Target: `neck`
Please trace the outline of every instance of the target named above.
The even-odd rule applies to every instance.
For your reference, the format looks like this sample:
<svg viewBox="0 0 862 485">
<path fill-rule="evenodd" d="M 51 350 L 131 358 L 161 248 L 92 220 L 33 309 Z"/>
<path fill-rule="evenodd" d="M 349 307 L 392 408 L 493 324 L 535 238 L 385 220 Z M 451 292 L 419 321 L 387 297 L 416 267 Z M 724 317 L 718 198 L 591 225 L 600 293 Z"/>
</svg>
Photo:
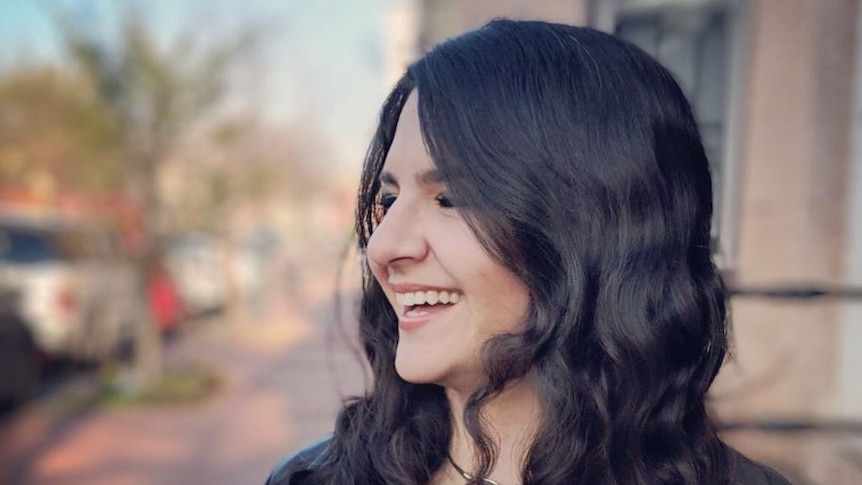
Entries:
<svg viewBox="0 0 862 485">
<path fill-rule="evenodd" d="M 526 376 L 509 384 L 500 395 L 496 396 L 485 405 L 482 411 L 484 430 L 497 449 L 497 459 L 489 478 L 502 485 L 513 485 L 521 482 L 521 468 L 534 436 L 541 414 L 540 405 L 535 388 L 535 381 L 532 372 Z M 446 391 L 453 417 L 453 435 L 449 451 L 452 458 L 461 468 L 472 474 L 478 463 L 475 458 L 475 444 L 464 426 L 463 413 L 469 394 L 448 387 Z"/>
</svg>

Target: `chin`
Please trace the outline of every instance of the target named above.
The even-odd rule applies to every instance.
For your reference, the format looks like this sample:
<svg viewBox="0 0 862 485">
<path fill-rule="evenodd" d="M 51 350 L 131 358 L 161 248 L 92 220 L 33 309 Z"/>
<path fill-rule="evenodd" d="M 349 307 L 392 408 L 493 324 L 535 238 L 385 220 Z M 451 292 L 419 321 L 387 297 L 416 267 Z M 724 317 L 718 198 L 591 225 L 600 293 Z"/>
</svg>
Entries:
<svg viewBox="0 0 862 485">
<path fill-rule="evenodd" d="M 396 356 L 395 363 L 396 373 L 405 381 L 415 384 L 436 384 L 442 380 L 442 373 L 434 369 L 430 362 L 422 355 L 421 351 L 417 350 L 407 351 L 399 346 Z"/>
<path fill-rule="evenodd" d="M 480 372 L 476 369 L 471 370 L 454 364 L 446 365 L 438 358 L 432 357 L 427 350 L 412 348 L 399 347 L 396 355 L 395 364 L 396 371 L 400 378 L 412 384 L 434 384 L 450 389 L 458 390 L 469 393 L 473 391 L 481 380 L 479 376 Z"/>
</svg>

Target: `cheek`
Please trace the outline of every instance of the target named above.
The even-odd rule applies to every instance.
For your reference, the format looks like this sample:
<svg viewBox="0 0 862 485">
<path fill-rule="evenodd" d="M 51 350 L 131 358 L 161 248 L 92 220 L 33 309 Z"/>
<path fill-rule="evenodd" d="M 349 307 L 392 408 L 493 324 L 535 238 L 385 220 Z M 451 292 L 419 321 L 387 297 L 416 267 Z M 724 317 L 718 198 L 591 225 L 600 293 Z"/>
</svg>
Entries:
<svg viewBox="0 0 862 485">
<path fill-rule="evenodd" d="M 525 285 L 513 275 L 507 271 L 502 271 L 493 275 L 486 283 L 487 292 L 485 292 L 486 310 L 494 315 L 497 322 L 507 330 L 513 330 L 519 328 L 526 315 L 529 304 L 529 292 Z"/>
<path fill-rule="evenodd" d="M 462 266 L 462 268 L 471 268 L 471 272 L 465 272 L 465 291 L 474 295 L 475 305 L 471 305 L 471 311 L 491 328 L 486 329 L 491 333 L 502 331 L 513 331 L 519 329 L 526 316 L 530 301 L 529 290 L 524 282 L 506 268 L 493 261 L 483 252 L 480 256 L 474 255 L 470 266 Z M 476 263 L 481 260 L 481 264 Z"/>
<path fill-rule="evenodd" d="M 429 242 L 438 260 L 450 273 L 464 280 L 467 284 L 492 278 L 493 263 L 484 249 L 475 237 L 466 222 L 459 218 L 448 218 L 439 221 L 431 226 L 434 237 Z"/>
</svg>

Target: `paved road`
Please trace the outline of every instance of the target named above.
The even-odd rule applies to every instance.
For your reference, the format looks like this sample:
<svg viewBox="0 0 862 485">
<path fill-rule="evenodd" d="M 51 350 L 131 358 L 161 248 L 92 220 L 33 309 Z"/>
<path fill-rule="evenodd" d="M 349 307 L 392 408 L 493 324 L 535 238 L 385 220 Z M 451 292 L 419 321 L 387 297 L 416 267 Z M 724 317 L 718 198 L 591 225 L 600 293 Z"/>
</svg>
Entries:
<svg viewBox="0 0 862 485">
<path fill-rule="evenodd" d="M 221 320 L 206 322 L 170 346 L 168 362 L 199 362 L 218 368 L 225 381 L 221 389 L 212 397 L 196 404 L 114 408 L 75 406 L 54 399 L 37 403 L 8 420 L 0 431 L 0 485 L 168 485 L 206 483 L 210 485 L 261 484 L 272 466 L 282 457 L 329 431 L 343 396 L 360 392 L 363 387 L 361 367 L 340 340 L 333 340 L 331 305 L 324 299 L 306 318 L 284 312 L 259 324 L 249 323 L 233 329 Z M 87 379 L 74 384 L 63 399 L 74 402 L 76 394 L 87 397 Z"/>
</svg>

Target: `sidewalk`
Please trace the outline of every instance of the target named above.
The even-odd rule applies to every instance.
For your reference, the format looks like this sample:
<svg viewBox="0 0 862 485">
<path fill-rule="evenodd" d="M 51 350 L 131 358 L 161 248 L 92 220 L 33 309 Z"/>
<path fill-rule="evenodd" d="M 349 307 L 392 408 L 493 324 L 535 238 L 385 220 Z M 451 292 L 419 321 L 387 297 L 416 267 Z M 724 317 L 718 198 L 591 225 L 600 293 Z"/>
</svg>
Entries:
<svg viewBox="0 0 862 485">
<path fill-rule="evenodd" d="M 331 305 L 325 299 L 309 317 L 281 315 L 259 324 L 251 322 L 232 329 L 222 319 L 206 322 L 171 345 L 166 361 L 202 363 L 216 368 L 225 382 L 211 398 L 195 404 L 82 409 L 72 415 L 51 403 L 38 403 L 9 420 L 0 431 L 0 485 L 168 485 L 206 483 L 211 485 L 262 484 L 271 468 L 284 456 L 330 431 L 343 396 L 360 393 L 363 387 L 361 367 L 346 346 L 333 339 L 333 318 Z"/>
</svg>

